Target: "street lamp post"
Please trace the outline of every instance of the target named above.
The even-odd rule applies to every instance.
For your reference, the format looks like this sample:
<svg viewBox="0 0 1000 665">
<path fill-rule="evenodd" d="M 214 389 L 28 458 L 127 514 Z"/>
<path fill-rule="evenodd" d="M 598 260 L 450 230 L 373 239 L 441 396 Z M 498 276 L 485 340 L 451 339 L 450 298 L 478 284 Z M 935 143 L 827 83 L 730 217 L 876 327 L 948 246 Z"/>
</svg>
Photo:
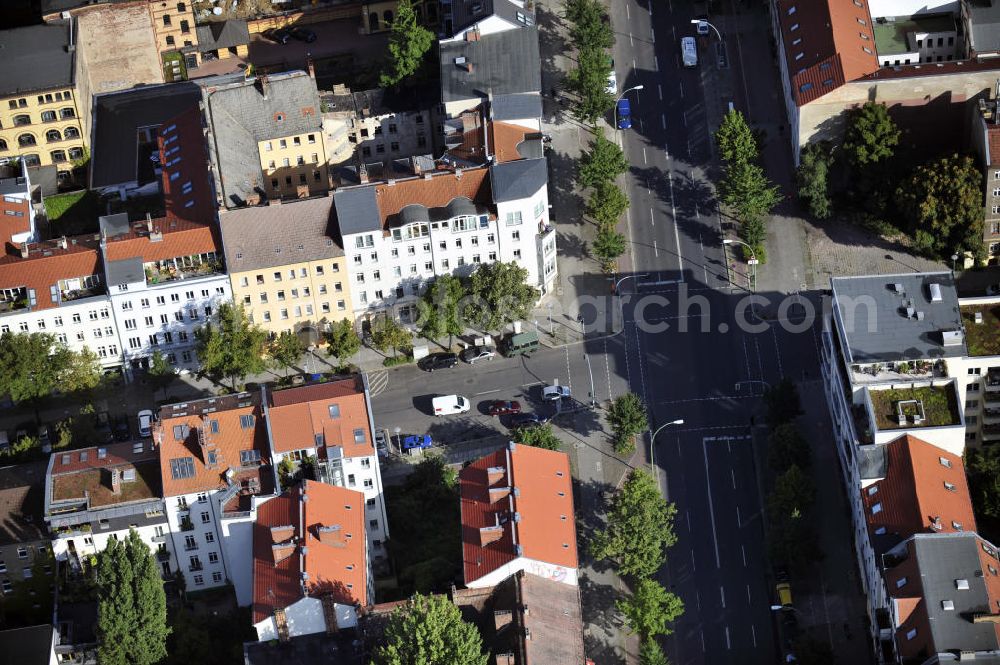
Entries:
<svg viewBox="0 0 1000 665">
<path fill-rule="evenodd" d="M 652 435 L 650 447 L 651 469 L 655 479 L 658 479 L 658 472 L 655 463 L 655 437 L 666 427 L 672 425 L 681 425 L 685 423 L 684 419 L 678 419 L 661 425 Z"/>
<path fill-rule="evenodd" d="M 647 277 L 649 273 L 645 273 L 641 274 L 634 274 L 623 277 L 616 281 L 613 289 L 613 293 L 617 295 L 618 293 L 618 288 L 621 283 L 626 280 L 632 278 Z"/>
<path fill-rule="evenodd" d="M 951 256 L 952 262 L 952 273 L 956 272 L 955 271 L 956 261 L 957 261 L 959 257 L 957 253 Z"/>
<path fill-rule="evenodd" d="M 702 19 L 691 19 L 691 23 L 695 25 L 699 25 L 703 23 L 707 25 L 713 29 L 719 38 L 720 42 L 725 42 L 720 32 L 713 24 L 706 20 Z"/>
<path fill-rule="evenodd" d="M 632 91 L 636 91 L 644 89 L 644 85 L 639 84 L 625 90 L 620 94 L 616 100 L 614 108 L 614 118 L 615 130 L 618 130 L 617 114 L 618 102 L 628 93 Z"/>
<path fill-rule="evenodd" d="M 750 288 L 751 296 L 755 295 L 756 279 L 756 266 L 758 262 L 752 246 L 745 242 L 737 239 L 730 238 L 726 238 L 722 241 L 724 245 L 737 244 L 744 246 L 750 251 L 751 257 L 748 261 L 748 263 L 751 267 L 751 283 Z M 756 314 L 755 304 L 752 302 L 752 308 L 755 314 Z"/>
</svg>

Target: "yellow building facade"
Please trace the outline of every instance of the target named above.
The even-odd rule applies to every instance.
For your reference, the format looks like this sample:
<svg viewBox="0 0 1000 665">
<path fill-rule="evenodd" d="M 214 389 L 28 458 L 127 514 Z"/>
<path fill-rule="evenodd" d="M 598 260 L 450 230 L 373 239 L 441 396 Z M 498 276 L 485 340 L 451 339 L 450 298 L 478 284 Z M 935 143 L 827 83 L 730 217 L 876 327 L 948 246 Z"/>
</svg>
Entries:
<svg viewBox="0 0 1000 665">
<path fill-rule="evenodd" d="M 328 168 L 322 133 L 317 131 L 283 137 L 258 143 L 262 171 L 268 184 L 268 193 L 271 198 L 304 198 L 325 193 L 329 188 Z"/>
<path fill-rule="evenodd" d="M 73 167 L 73 161 L 85 158 L 87 142 L 81 126 L 75 91 L 67 86 L 53 89 L 41 90 L 0 97 L 0 158 L 21 158 L 30 166 L 55 164 L 60 172 L 69 173 Z"/>
<path fill-rule="evenodd" d="M 196 31 L 195 17 L 191 2 L 181 2 L 169 0 L 149 0 L 149 8 L 157 50 L 161 52 L 177 50 L 187 46 L 198 46 Z"/>
</svg>

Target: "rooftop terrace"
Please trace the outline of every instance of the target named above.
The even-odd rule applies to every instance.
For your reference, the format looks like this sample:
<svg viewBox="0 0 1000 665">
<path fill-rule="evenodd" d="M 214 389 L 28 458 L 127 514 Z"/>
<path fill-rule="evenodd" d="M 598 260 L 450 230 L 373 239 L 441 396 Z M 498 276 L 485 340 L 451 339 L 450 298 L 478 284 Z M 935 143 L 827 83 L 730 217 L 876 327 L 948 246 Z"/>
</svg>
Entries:
<svg viewBox="0 0 1000 665">
<path fill-rule="evenodd" d="M 1000 355 L 1000 303 L 972 305 L 965 305 L 960 308 L 966 336 L 966 345 L 971 356 L 985 356 Z M 977 314 L 981 314 L 981 322 L 977 322 Z"/>
<path fill-rule="evenodd" d="M 117 495 L 112 489 L 111 479 L 112 469 L 90 469 L 64 474 L 54 475 L 52 479 L 52 500 L 56 502 L 88 499 L 89 508 L 96 508 L 154 498 L 160 495 L 160 475 L 159 464 L 155 460 L 117 469 L 123 473 L 119 491 Z M 133 476 L 125 474 L 129 470 L 135 470 L 134 479 L 125 480 Z"/>
<path fill-rule="evenodd" d="M 908 429 L 915 427 L 942 427 L 962 424 L 954 389 L 950 383 L 937 386 L 925 386 L 910 388 L 900 388 L 868 391 L 871 400 L 877 430 Z"/>
<path fill-rule="evenodd" d="M 877 53 L 881 56 L 914 52 L 918 50 L 915 36 L 912 41 L 908 38 L 914 33 L 918 34 L 952 32 L 956 30 L 955 19 L 949 15 L 929 15 L 927 16 L 901 17 L 886 17 L 885 23 L 877 21 L 872 25 Z"/>
</svg>

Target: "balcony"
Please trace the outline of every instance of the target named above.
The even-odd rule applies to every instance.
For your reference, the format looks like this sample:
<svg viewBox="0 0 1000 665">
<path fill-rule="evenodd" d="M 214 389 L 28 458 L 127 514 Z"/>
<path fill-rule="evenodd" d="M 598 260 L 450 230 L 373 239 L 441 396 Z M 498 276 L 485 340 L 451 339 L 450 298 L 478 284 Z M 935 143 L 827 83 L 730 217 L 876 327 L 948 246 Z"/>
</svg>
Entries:
<svg viewBox="0 0 1000 665">
<path fill-rule="evenodd" d="M 183 516 L 180 521 L 180 528 L 182 532 L 185 532 L 194 530 L 194 525 L 189 516 Z"/>
<path fill-rule="evenodd" d="M 184 550 L 189 552 L 194 551 L 199 549 L 199 545 L 196 543 L 192 543 L 194 544 L 185 544 Z"/>
<path fill-rule="evenodd" d="M 986 392 L 1000 392 L 1000 367 L 989 367 L 985 378 Z"/>
<path fill-rule="evenodd" d="M 199 562 L 189 564 L 188 568 L 189 572 L 198 572 L 203 570 L 205 566 Z"/>
<path fill-rule="evenodd" d="M 29 302 L 26 288 L 22 287 L 15 289 L 9 289 L 3 290 L 0 296 L 0 314 L 13 312 L 29 308 Z"/>
<path fill-rule="evenodd" d="M 851 379 L 853 384 L 903 382 L 947 377 L 947 370 L 943 360 L 914 360 L 899 362 L 875 363 L 863 365 L 857 364 L 851 365 Z"/>
<path fill-rule="evenodd" d="M 170 553 L 163 545 L 156 551 L 156 557 L 159 562 L 166 562 L 170 560 Z"/>
<path fill-rule="evenodd" d="M 144 263 L 144 270 L 147 283 L 152 284 L 166 283 L 177 280 L 190 279 L 224 273 L 224 268 L 221 261 L 217 259 L 214 253 L 179 257 L 163 261 Z"/>
</svg>

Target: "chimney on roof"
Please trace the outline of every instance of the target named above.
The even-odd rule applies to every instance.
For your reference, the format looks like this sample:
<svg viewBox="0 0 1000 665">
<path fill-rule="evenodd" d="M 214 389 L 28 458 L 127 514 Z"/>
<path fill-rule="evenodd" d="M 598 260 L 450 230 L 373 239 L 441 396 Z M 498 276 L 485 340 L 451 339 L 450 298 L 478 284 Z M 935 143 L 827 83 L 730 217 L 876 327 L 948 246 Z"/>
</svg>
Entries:
<svg viewBox="0 0 1000 665">
<path fill-rule="evenodd" d="M 319 526 L 317 529 L 317 538 L 321 543 L 341 548 L 346 547 L 347 543 L 346 539 L 343 533 L 341 525 L 337 524 L 328 526 Z"/>
<path fill-rule="evenodd" d="M 465 38 L 467 42 L 478 42 L 480 39 L 480 32 L 478 26 L 474 28 L 466 31 Z"/>
<path fill-rule="evenodd" d="M 973 623 L 989 623 L 1000 624 L 1000 614 L 982 613 L 977 613 L 973 615 Z"/>
<path fill-rule="evenodd" d="M 57 239 L 57 245 L 62 249 L 67 249 L 68 243 L 67 238 L 65 235 Z"/>
<path fill-rule="evenodd" d="M 266 100 L 269 98 L 270 90 L 270 84 L 269 79 L 267 75 L 260 75 L 257 80 L 260 87 L 260 91 L 262 95 L 264 100 Z"/>
<path fill-rule="evenodd" d="M 412 170 L 415 175 L 421 175 L 422 171 L 422 168 L 419 161 L 416 157 L 410 157 L 411 166 Z"/>
<path fill-rule="evenodd" d="M 291 556 L 295 551 L 296 546 L 294 541 L 290 540 L 285 542 L 272 545 L 272 556 L 275 566 Z"/>
<path fill-rule="evenodd" d="M 369 178 L 367 170 L 366 165 L 362 162 L 359 167 L 358 173 L 359 177 L 359 182 L 362 184 L 369 184 Z"/>
<path fill-rule="evenodd" d="M 28 243 L 24 242 L 25 243 L 20 243 L 19 247 L 20 253 L 21 258 L 28 258 L 29 254 L 29 250 Z"/>
<path fill-rule="evenodd" d="M 151 216 L 151 213 L 147 212 L 146 215 L 146 227 L 147 233 L 152 234 L 154 230 L 153 224 Z"/>
<path fill-rule="evenodd" d="M 309 77 L 315 81 L 316 78 L 314 60 L 310 58 L 306 60 L 307 70 Z"/>
<path fill-rule="evenodd" d="M 277 526 L 272 526 L 270 529 L 272 540 L 272 544 L 285 542 L 291 538 L 294 534 L 295 530 L 293 525 L 281 525 Z"/>
<path fill-rule="evenodd" d="M 117 468 L 111 468 L 111 490 L 114 495 L 119 495 L 121 492 L 121 471 Z"/>
</svg>

